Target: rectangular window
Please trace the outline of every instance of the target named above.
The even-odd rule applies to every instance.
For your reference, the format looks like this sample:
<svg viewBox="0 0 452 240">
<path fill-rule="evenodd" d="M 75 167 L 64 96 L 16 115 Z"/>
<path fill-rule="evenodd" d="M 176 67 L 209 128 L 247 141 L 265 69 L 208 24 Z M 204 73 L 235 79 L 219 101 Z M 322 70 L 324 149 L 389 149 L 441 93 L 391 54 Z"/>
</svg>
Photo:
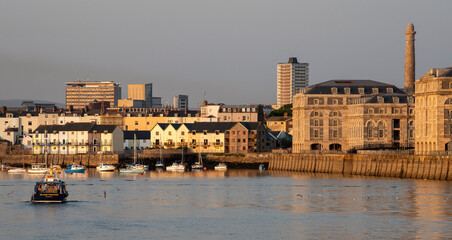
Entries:
<svg viewBox="0 0 452 240">
<path fill-rule="evenodd" d="M 319 130 L 315 129 L 317 130 L 314 130 L 314 137 L 317 138 L 319 137 Z"/>
</svg>

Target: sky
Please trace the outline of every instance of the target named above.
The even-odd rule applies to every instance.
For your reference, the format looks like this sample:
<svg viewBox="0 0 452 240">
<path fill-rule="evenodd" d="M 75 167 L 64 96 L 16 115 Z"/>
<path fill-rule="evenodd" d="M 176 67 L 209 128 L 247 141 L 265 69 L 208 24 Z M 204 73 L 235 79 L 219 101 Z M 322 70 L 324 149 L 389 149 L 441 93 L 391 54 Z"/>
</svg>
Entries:
<svg viewBox="0 0 452 240">
<path fill-rule="evenodd" d="M 84 0 L 70 1 L 0 0 L 0 99 L 31 99 L 65 103 L 65 83 L 79 79 L 120 82 L 122 87 L 122 97 L 127 98 L 127 84 L 153 83 L 153 95 L 162 97 L 162 104 L 172 104 L 173 95 L 184 94 L 189 95 L 190 109 L 200 105 L 204 97 L 203 90 L 209 102 L 231 104 L 276 104 L 276 63 L 287 62 L 289 57 L 297 57 L 299 62 L 308 62 L 310 66 L 310 85 L 333 79 L 371 79 L 403 87 L 404 71 L 405 31 L 408 23 L 414 23 L 416 33 L 416 80 L 431 68 L 452 67 L 452 49 L 449 44 L 452 37 L 452 0 L 392 0 L 367 1 L 363 0 L 314 0 L 310 1 L 294 0 L 164 0 L 160 1 L 144 0 Z"/>
</svg>

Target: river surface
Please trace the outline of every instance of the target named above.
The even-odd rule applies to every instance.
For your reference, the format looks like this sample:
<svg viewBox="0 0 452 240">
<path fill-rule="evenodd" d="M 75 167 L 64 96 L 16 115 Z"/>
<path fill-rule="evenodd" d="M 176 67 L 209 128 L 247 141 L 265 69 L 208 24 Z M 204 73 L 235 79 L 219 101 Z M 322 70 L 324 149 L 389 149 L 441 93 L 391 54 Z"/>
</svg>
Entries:
<svg viewBox="0 0 452 240">
<path fill-rule="evenodd" d="M 34 184 L 41 176 L 25 174 L 16 175 L 0 172 L 0 239 L 214 239 L 414 239 L 452 239 L 452 182 L 423 180 L 383 178 L 349 177 L 334 175 L 248 170 L 211 171 L 176 173 L 150 171 L 142 175 L 111 173 L 99 173 L 92 169 L 84 174 L 61 174 L 60 178 L 66 181 L 69 193 L 68 202 L 61 204 L 33 204 L 29 202 Z"/>
</svg>

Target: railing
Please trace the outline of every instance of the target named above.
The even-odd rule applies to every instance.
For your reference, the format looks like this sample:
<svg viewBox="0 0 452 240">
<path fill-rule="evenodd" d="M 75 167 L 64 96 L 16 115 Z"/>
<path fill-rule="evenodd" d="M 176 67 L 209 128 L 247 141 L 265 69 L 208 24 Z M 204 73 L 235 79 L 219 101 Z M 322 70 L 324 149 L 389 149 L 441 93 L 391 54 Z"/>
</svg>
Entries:
<svg viewBox="0 0 452 240">
<path fill-rule="evenodd" d="M 216 142 L 212 144 L 214 145 L 212 146 L 219 147 L 223 146 L 223 142 L 222 144 L 221 142 L 217 143 Z"/>
</svg>

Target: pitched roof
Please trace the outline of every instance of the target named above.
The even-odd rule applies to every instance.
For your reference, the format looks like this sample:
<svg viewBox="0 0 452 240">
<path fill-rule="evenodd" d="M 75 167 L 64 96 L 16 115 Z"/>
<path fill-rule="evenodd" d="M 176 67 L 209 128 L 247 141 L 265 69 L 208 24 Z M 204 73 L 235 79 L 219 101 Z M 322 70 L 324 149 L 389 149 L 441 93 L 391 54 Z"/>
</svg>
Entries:
<svg viewBox="0 0 452 240">
<path fill-rule="evenodd" d="M 236 124 L 236 122 L 197 122 L 193 124 L 190 130 L 191 131 L 201 132 L 206 131 L 209 133 L 214 133 L 217 131 L 224 133 Z"/>
<path fill-rule="evenodd" d="M 261 124 L 258 122 L 240 122 L 241 126 L 242 125 L 249 130 L 256 130 Z"/>
<path fill-rule="evenodd" d="M 36 128 L 34 132 L 41 133 L 46 133 L 44 132 L 50 133 L 62 131 L 62 129 L 66 126 L 64 125 L 40 125 L 40 126 Z"/>
<path fill-rule="evenodd" d="M 90 131 L 95 125 L 96 124 L 91 122 L 89 123 L 66 123 L 66 125 L 64 125 L 64 129 L 61 131 Z"/>
<path fill-rule="evenodd" d="M 104 132 L 107 131 L 108 133 L 112 133 L 116 128 L 117 127 L 119 126 L 115 125 L 95 125 L 90 131 Z"/>
<path fill-rule="evenodd" d="M 164 130 L 171 124 L 163 123 L 157 123 L 156 126 L 158 125 L 159 126 Z"/>
<path fill-rule="evenodd" d="M 287 117 L 281 116 L 273 116 L 269 118 L 268 117 L 267 122 L 274 121 L 286 121 L 292 119 L 292 117 L 286 116 Z"/>
<path fill-rule="evenodd" d="M 364 88 L 364 94 L 372 94 L 372 88 L 378 88 L 378 93 L 389 93 L 386 88 L 392 88 L 392 94 L 405 94 L 405 92 L 394 85 L 380 82 L 372 80 L 331 80 L 324 82 L 309 86 L 308 91 L 307 89 L 306 94 L 334 94 L 331 92 L 331 88 L 337 88 L 337 94 L 345 94 L 345 88 L 350 88 L 350 94 L 359 94 L 359 88 Z"/>
<path fill-rule="evenodd" d="M 124 131 L 124 139 L 132 140 L 134 139 L 134 135 L 136 135 L 136 139 L 140 140 L 141 139 L 150 139 L 150 131 Z"/>
</svg>

